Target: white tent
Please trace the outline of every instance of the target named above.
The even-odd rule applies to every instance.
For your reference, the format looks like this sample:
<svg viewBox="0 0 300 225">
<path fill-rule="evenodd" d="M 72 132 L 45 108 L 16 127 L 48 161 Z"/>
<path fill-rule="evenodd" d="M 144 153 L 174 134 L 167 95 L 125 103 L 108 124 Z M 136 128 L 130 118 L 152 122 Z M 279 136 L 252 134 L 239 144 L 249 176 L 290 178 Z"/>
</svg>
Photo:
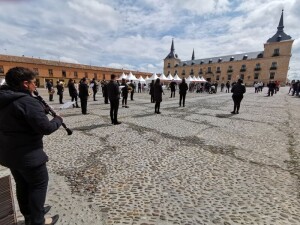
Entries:
<svg viewBox="0 0 300 225">
<path fill-rule="evenodd" d="M 189 77 L 185 79 L 187 83 L 194 82 L 195 81 L 190 75 Z"/>
<path fill-rule="evenodd" d="M 207 82 L 202 76 L 200 79 L 201 82 Z"/>
<path fill-rule="evenodd" d="M 153 73 L 153 75 L 148 79 L 151 80 L 157 80 L 155 79 L 160 78 L 155 74 L 157 73 Z"/>
<path fill-rule="evenodd" d="M 173 81 L 182 81 L 182 79 L 176 74 L 173 79 L 175 80 Z"/>
<path fill-rule="evenodd" d="M 125 81 L 127 79 L 127 75 L 124 74 L 124 71 L 122 74 L 117 80 L 122 80 L 124 77 Z"/>
<path fill-rule="evenodd" d="M 161 81 L 168 81 L 169 79 L 162 73 L 159 78 Z"/>
<path fill-rule="evenodd" d="M 201 82 L 201 79 L 200 78 L 195 76 L 194 79 L 196 82 Z"/>
<path fill-rule="evenodd" d="M 141 75 L 138 79 L 139 82 L 144 83 L 146 82 L 144 78 L 143 78 Z"/>
<path fill-rule="evenodd" d="M 138 79 L 130 72 L 128 76 L 127 75 L 127 80 L 131 81 L 131 80 L 135 81 Z"/>
<path fill-rule="evenodd" d="M 174 79 L 172 75 L 171 76 L 171 72 L 167 77 L 169 80 L 173 80 Z"/>
</svg>

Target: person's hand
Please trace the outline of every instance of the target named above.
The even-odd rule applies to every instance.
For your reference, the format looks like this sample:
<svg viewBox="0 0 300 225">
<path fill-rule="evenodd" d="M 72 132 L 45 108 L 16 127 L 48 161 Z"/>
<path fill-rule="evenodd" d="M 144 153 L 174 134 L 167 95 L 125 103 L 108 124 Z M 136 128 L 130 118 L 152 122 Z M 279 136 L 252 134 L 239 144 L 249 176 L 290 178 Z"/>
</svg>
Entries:
<svg viewBox="0 0 300 225">
<path fill-rule="evenodd" d="M 62 123 L 63 123 L 63 119 L 60 115 L 56 115 L 55 118 L 58 118 L 61 122 Z"/>
</svg>

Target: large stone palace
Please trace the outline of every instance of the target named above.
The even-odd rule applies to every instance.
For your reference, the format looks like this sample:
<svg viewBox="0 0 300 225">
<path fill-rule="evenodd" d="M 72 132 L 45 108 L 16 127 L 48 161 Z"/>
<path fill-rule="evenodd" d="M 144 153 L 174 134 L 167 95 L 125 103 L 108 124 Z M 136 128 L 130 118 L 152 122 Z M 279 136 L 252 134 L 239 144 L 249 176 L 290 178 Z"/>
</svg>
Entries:
<svg viewBox="0 0 300 225">
<path fill-rule="evenodd" d="M 256 81 L 260 81 L 267 83 L 271 80 L 276 80 L 283 84 L 285 84 L 287 80 L 287 76 L 291 54 L 292 45 L 294 40 L 288 35 L 284 33 L 283 12 L 282 12 L 277 31 L 264 45 L 264 50 L 262 51 L 253 52 L 214 57 L 201 59 L 195 59 L 194 49 L 192 55 L 191 60 L 181 61 L 175 53 L 174 40 L 172 40 L 171 48 L 170 52 L 164 60 L 164 74 L 178 74 L 181 78 L 190 76 L 197 76 L 204 77 L 207 81 L 218 82 L 236 81 L 239 78 L 243 79 L 245 84 L 250 86 Z"/>
<path fill-rule="evenodd" d="M 131 72 L 138 78 L 141 76 L 144 77 L 153 75 L 150 73 L 111 68 L 86 65 L 71 63 L 34 58 L 30 57 L 20 56 L 0 55 L 0 78 L 4 78 L 5 74 L 9 69 L 17 66 L 24 67 L 31 69 L 38 74 L 37 79 L 37 87 L 45 87 L 46 81 L 51 80 L 55 85 L 57 81 L 62 81 L 66 84 L 70 78 L 75 80 L 78 84 L 79 80 L 85 77 L 89 79 L 104 80 L 110 80 L 110 75 L 113 74 L 120 76 L 123 72 L 127 74 Z"/>
</svg>

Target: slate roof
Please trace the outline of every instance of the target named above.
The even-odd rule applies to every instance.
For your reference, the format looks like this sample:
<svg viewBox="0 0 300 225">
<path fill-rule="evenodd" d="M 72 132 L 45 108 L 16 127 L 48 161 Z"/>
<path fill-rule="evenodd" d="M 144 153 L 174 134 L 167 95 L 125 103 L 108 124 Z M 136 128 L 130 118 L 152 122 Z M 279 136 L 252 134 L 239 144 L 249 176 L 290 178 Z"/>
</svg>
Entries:
<svg viewBox="0 0 300 225">
<path fill-rule="evenodd" d="M 277 31 L 275 35 L 269 39 L 268 38 L 267 43 L 277 42 L 289 40 L 291 39 L 291 36 L 288 35 L 284 33 L 283 27 L 284 29 L 283 16 L 283 9 L 282 12 L 278 27 L 277 26 Z"/>
<path fill-rule="evenodd" d="M 253 52 L 237 54 L 224 56 L 208 58 L 200 59 L 193 60 L 183 61 L 180 62 L 179 66 L 183 66 L 183 64 L 188 65 L 192 65 L 192 63 L 197 64 L 204 64 L 217 63 L 234 61 L 243 60 L 257 59 L 260 55 L 262 57 L 264 52 L 262 51 L 256 51 L 258 52 Z M 231 60 L 232 59 L 234 60 Z"/>
</svg>

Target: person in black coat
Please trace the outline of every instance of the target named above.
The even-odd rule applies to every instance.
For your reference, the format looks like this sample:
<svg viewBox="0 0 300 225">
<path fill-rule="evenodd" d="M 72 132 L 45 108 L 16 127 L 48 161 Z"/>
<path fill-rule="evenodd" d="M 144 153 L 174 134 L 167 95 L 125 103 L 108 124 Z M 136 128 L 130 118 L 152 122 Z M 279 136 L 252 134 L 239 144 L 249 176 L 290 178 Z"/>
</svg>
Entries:
<svg viewBox="0 0 300 225">
<path fill-rule="evenodd" d="M 122 81 L 121 86 L 125 86 L 122 88 L 122 107 L 129 108 L 127 105 L 128 91 L 128 84 L 127 86 L 126 81 L 123 77 Z"/>
<path fill-rule="evenodd" d="M 79 85 L 79 96 L 81 103 L 82 114 L 86 115 L 88 114 L 87 111 L 87 103 L 89 95 L 89 93 L 88 88 L 89 88 L 87 84 L 87 80 L 86 78 L 82 78 L 82 79 Z"/>
<path fill-rule="evenodd" d="M 75 106 L 73 103 L 73 108 L 76 107 L 76 108 L 80 108 L 78 104 L 78 93 L 76 89 L 74 84 L 74 80 L 73 79 L 69 79 L 68 85 L 69 93 L 72 103 L 75 99 Z"/>
<path fill-rule="evenodd" d="M 268 95 L 266 96 L 273 96 L 276 86 L 275 82 L 274 81 L 270 81 L 268 85 Z"/>
<path fill-rule="evenodd" d="M 53 101 L 53 95 L 55 92 L 53 86 L 53 84 L 51 80 L 48 80 L 46 84 L 46 86 L 48 90 L 49 97 L 49 101 Z"/>
<path fill-rule="evenodd" d="M 150 89 L 149 93 L 151 97 L 151 103 L 154 103 L 154 80 L 152 80 L 152 82 L 150 84 Z"/>
<path fill-rule="evenodd" d="M 177 84 L 174 80 L 174 78 L 170 84 L 171 94 L 170 98 L 174 97 L 175 99 L 175 95 L 176 87 Z"/>
<path fill-rule="evenodd" d="M 59 102 L 60 104 L 64 104 L 63 101 L 63 95 L 64 89 L 63 82 L 57 81 L 57 87 L 56 85 L 57 91 L 57 95 L 59 95 Z"/>
<path fill-rule="evenodd" d="M 93 96 L 93 100 L 96 101 L 98 101 L 96 99 L 96 95 L 98 91 L 98 83 L 94 77 L 91 83 L 92 84 Z"/>
<path fill-rule="evenodd" d="M 135 87 L 135 83 L 133 83 L 132 79 L 129 85 L 132 89 L 131 92 L 131 100 L 133 101 L 134 100 L 133 97 L 135 91 L 136 85 Z"/>
<path fill-rule="evenodd" d="M 155 113 L 159 114 L 161 113 L 160 110 L 160 104 L 162 101 L 162 95 L 163 91 L 162 86 L 160 83 L 160 79 L 158 77 L 155 82 L 153 91 L 154 95 L 155 107 Z"/>
<path fill-rule="evenodd" d="M 54 132 L 61 126 L 63 121 L 61 117 L 56 116 L 49 121 L 47 116 L 45 107 L 38 99 L 34 98 L 33 92 L 36 88 L 35 82 L 36 74 L 32 71 L 23 67 L 13 67 L 5 75 L 6 85 L 1 86 L 0 91 L 0 164 L 9 168 L 16 183 L 16 194 L 20 210 L 25 219 L 25 225 L 34 225 L 55 224 L 60 216 L 56 215 L 51 218 L 44 219 L 45 210 L 44 206 L 45 202 L 49 177 L 46 165 L 48 157 L 43 150 L 43 136 L 48 135 Z"/>
<path fill-rule="evenodd" d="M 239 114 L 240 104 L 243 98 L 243 95 L 246 91 L 246 89 L 244 85 L 243 86 L 243 81 L 240 79 L 238 79 L 238 82 L 234 84 L 231 90 L 232 94 L 233 92 L 232 98 L 234 102 L 234 110 L 230 113 L 235 114 Z"/>
<path fill-rule="evenodd" d="M 111 123 L 115 125 L 121 124 L 121 122 L 119 122 L 117 118 L 119 105 L 120 93 L 119 86 L 117 82 L 115 80 L 117 75 L 113 74 L 111 76 L 111 81 L 108 83 L 107 88 L 108 92 L 108 96 L 110 103 L 110 111 Z"/>
<path fill-rule="evenodd" d="M 185 99 L 188 88 L 188 86 L 186 82 L 185 83 L 185 78 L 183 78 L 182 81 L 183 82 L 179 84 L 179 90 L 180 98 L 179 105 L 181 108 L 181 102 L 183 103 L 183 107 L 185 107 Z"/>
</svg>

